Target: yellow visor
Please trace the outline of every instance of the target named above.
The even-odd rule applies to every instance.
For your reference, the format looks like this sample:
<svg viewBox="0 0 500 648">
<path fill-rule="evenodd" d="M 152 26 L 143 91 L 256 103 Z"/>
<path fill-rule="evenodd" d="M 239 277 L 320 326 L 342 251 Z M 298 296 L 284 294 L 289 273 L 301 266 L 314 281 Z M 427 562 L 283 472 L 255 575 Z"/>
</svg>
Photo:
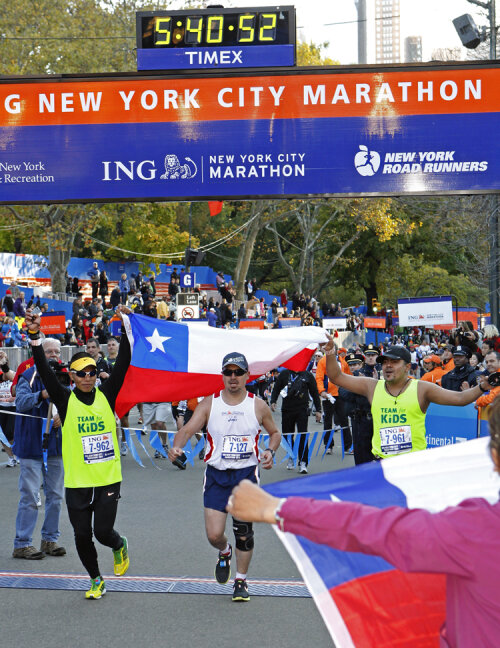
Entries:
<svg viewBox="0 0 500 648">
<path fill-rule="evenodd" d="M 90 357 L 83 357 L 77 359 L 70 364 L 70 371 L 79 371 L 89 366 L 93 366 L 96 367 L 96 362 Z"/>
</svg>

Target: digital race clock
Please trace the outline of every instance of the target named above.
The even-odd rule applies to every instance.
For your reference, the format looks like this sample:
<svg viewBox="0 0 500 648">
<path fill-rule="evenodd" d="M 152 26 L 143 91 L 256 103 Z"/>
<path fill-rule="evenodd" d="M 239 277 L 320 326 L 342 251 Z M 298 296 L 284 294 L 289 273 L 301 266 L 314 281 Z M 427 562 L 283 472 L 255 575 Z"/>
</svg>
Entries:
<svg viewBox="0 0 500 648">
<path fill-rule="evenodd" d="M 235 10 L 214 8 L 199 10 L 170 11 L 166 10 L 136 12 L 136 20 L 138 70 L 158 70 L 245 67 L 295 66 L 295 8 L 291 6 L 275 6 Z"/>
</svg>

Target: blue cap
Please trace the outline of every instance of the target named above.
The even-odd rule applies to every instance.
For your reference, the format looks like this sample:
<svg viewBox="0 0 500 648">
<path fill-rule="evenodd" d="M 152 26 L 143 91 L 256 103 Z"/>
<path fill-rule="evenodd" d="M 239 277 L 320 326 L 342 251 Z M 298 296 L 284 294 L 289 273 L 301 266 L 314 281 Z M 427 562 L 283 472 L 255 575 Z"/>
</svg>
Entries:
<svg viewBox="0 0 500 648">
<path fill-rule="evenodd" d="M 244 370 L 245 371 L 249 371 L 247 359 L 242 353 L 233 352 L 226 355 L 223 360 L 222 365 L 222 370 L 229 365 L 235 365 Z"/>
</svg>

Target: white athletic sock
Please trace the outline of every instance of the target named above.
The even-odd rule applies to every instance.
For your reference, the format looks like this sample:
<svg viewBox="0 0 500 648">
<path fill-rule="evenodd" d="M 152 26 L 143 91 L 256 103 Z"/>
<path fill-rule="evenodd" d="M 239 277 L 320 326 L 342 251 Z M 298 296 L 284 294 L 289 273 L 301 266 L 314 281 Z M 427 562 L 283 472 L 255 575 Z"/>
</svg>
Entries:
<svg viewBox="0 0 500 648">
<path fill-rule="evenodd" d="M 239 572 L 236 572 L 235 579 L 235 580 L 239 579 L 244 580 L 246 580 L 247 574 L 243 574 Z"/>
<path fill-rule="evenodd" d="M 225 555 L 229 555 L 231 548 L 229 543 L 228 541 L 226 547 L 221 553 Z"/>
</svg>

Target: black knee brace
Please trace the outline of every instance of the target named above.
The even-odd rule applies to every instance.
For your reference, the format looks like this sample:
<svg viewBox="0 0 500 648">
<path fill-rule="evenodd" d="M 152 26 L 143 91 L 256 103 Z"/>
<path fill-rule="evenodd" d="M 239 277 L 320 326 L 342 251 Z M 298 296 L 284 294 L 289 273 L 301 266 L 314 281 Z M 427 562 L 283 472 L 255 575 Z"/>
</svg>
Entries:
<svg viewBox="0 0 500 648">
<path fill-rule="evenodd" d="M 235 537 L 235 547 L 241 551 L 251 551 L 254 546 L 254 532 L 252 523 L 245 522 L 237 520 L 233 516 L 233 530 Z"/>
</svg>

